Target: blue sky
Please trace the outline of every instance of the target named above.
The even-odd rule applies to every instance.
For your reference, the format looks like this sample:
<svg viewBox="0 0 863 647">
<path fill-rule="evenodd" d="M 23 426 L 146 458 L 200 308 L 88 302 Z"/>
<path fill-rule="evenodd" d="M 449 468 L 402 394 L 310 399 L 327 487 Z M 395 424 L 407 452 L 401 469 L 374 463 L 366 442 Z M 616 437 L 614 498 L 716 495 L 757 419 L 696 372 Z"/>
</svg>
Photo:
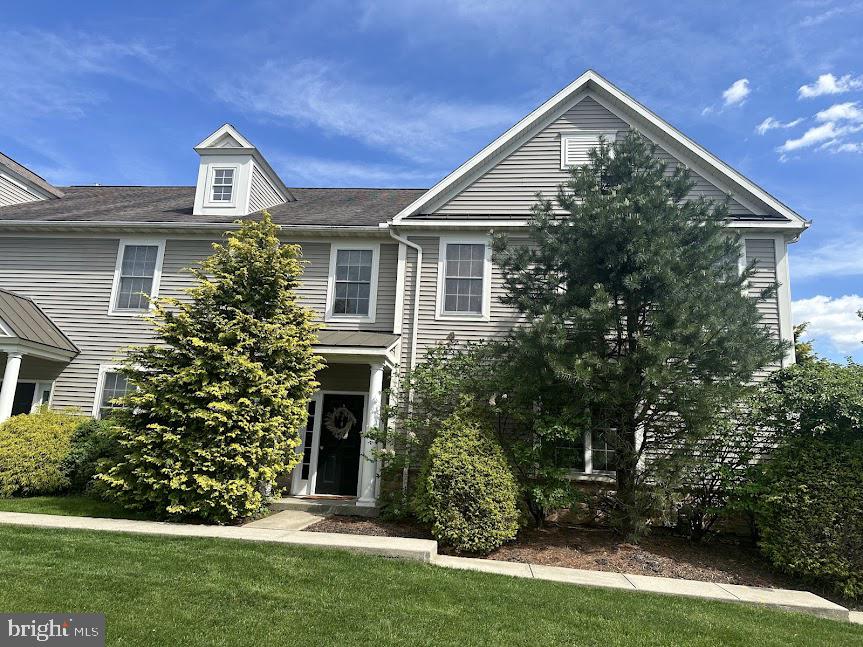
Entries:
<svg viewBox="0 0 863 647">
<path fill-rule="evenodd" d="M 863 358 L 863 324 L 854 314 L 863 304 L 863 3 L 802 0 L 797 2 L 587 3 L 534 0 L 471 2 L 466 0 L 273 2 L 30 2 L 5 5 L 0 45 L 0 149 L 57 184 L 193 184 L 197 166 L 192 146 L 227 120 L 259 146 L 289 186 L 429 186 L 590 66 L 812 221 L 814 225 L 792 249 L 791 264 L 795 320 L 810 320 L 817 350 L 825 356 Z"/>
</svg>

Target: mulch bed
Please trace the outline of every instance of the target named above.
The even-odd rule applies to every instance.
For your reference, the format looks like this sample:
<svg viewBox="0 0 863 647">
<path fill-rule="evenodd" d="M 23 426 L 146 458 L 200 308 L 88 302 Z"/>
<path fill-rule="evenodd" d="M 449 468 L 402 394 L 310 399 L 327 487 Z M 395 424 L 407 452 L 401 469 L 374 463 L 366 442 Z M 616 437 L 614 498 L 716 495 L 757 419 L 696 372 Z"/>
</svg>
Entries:
<svg viewBox="0 0 863 647">
<path fill-rule="evenodd" d="M 716 540 L 704 545 L 695 545 L 660 530 L 645 538 L 637 546 L 619 541 L 611 532 L 601 529 L 550 525 L 542 529 L 522 529 L 518 539 L 485 557 L 502 561 L 525 562 L 574 568 L 758 586 L 788 587 L 788 579 L 773 572 L 753 547 L 744 544 Z M 335 515 L 304 529 L 308 531 L 431 539 L 428 529 L 415 524 Z"/>
<path fill-rule="evenodd" d="M 842 598 L 831 591 L 775 572 L 752 544 L 732 538 L 716 538 L 705 544 L 692 544 L 664 529 L 658 529 L 635 545 L 623 542 L 606 529 L 580 526 L 576 527 L 550 524 L 541 529 L 525 528 L 520 531 L 518 539 L 483 557 L 496 560 L 549 565 L 573 568 L 764 587 L 808 590 L 853 610 L 863 611 L 863 603 Z M 305 531 L 432 539 L 428 529 L 416 523 L 333 515 L 304 529 Z M 441 554 L 455 554 L 444 547 L 440 547 Z"/>
</svg>

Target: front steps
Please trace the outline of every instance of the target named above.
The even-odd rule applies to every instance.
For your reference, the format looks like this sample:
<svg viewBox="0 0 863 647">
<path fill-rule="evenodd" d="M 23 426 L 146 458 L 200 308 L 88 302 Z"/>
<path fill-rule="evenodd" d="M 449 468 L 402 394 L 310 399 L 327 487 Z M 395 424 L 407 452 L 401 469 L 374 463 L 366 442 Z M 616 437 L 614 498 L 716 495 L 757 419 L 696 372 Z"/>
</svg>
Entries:
<svg viewBox="0 0 863 647">
<path fill-rule="evenodd" d="M 377 517 L 379 513 L 378 507 L 367 507 L 357 506 L 355 497 L 320 498 L 316 497 L 284 497 L 273 501 L 270 505 L 270 509 L 275 512 L 288 510 L 303 511 L 318 515 L 329 515 L 352 516 L 371 518 Z"/>
</svg>

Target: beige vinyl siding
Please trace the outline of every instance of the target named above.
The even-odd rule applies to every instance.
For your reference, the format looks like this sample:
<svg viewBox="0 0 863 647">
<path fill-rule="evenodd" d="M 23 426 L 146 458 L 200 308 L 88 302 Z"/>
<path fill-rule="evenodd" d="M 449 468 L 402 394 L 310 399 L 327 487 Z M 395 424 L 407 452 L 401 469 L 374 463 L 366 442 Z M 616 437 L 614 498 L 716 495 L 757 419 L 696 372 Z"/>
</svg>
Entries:
<svg viewBox="0 0 863 647">
<path fill-rule="evenodd" d="M 278 193 L 275 189 L 261 172 L 257 166 L 253 166 L 252 170 L 249 201 L 249 212 L 254 213 L 270 207 L 274 206 L 283 202 Z"/>
<path fill-rule="evenodd" d="M 777 277 L 775 242 L 773 238 L 746 238 L 745 243 L 747 266 L 755 262 L 755 272 L 749 283 L 749 295 L 753 297 L 759 296 L 763 290 L 776 283 Z M 768 298 L 760 300 L 758 306 L 764 323 L 769 329 L 775 338 L 779 339 L 781 331 L 780 322 L 779 301 L 776 293 Z M 768 371 L 779 368 L 780 364 L 778 362 L 765 368 L 765 371 L 758 374 L 757 378 L 763 378 Z"/>
<path fill-rule="evenodd" d="M 418 330 L 416 350 L 417 363 L 421 361 L 427 349 L 448 339 L 451 334 L 457 342 L 477 341 L 503 335 L 517 323 L 518 315 L 513 309 L 501 303 L 500 298 L 505 292 L 499 268 L 492 263 L 491 282 L 491 297 L 489 321 L 436 319 L 439 242 L 439 236 L 419 237 L 412 236 L 407 239 L 421 246 L 423 253 Z M 406 256 L 405 296 L 402 317 L 401 363 L 403 371 L 407 368 L 412 331 L 414 284 L 417 252 L 408 247 Z"/>
<path fill-rule="evenodd" d="M 514 215 L 527 215 L 536 201 L 535 193 L 540 192 L 549 199 L 554 199 L 558 185 L 566 181 L 570 175 L 561 168 L 561 134 L 578 130 L 593 130 L 618 133 L 619 138 L 631 126 L 588 96 L 576 104 L 548 126 L 526 142 L 482 176 L 433 213 L 437 215 L 475 214 Z M 722 191 L 702 177 L 693 174 L 694 186 L 690 197 L 706 196 L 721 201 L 726 197 Z M 746 214 L 750 211 L 732 199 L 730 206 L 731 213 Z M 657 154 L 668 163 L 675 159 L 661 148 Z"/>
<path fill-rule="evenodd" d="M 492 263 L 491 300 L 489 321 L 468 321 L 436 320 L 435 315 L 437 292 L 439 241 L 438 236 L 418 237 L 411 236 L 408 240 L 421 246 L 423 250 L 423 259 L 417 343 L 417 362 L 421 361 L 425 350 L 437 343 L 445 342 L 451 334 L 456 341 L 464 342 L 496 337 L 504 334 L 519 321 L 519 316 L 513 309 L 501 303 L 500 298 L 505 292 L 500 269 Z M 747 263 L 755 261 L 757 265 L 756 273 L 750 283 L 750 295 L 755 296 L 776 280 L 776 268 L 774 243 L 772 239 L 746 239 Z M 403 333 L 401 346 L 403 369 L 407 362 L 412 332 L 414 274 L 416 265 L 416 252 L 408 247 L 406 256 L 405 294 L 402 318 Z M 775 295 L 759 303 L 764 322 L 777 337 L 779 336 L 779 308 L 778 299 Z"/>
<path fill-rule="evenodd" d="M 124 347 L 152 342 L 149 325 L 140 318 L 109 316 L 108 309 L 120 238 L 46 238 L 0 237 L 0 286 L 34 299 L 46 313 L 82 352 L 61 372 L 55 383 L 53 406 L 58 407 L 74 407 L 89 415 L 94 401 L 99 365 L 115 363 L 123 354 Z M 192 284 L 192 275 L 185 270 L 212 253 L 210 240 L 169 239 L 166 244 L 159 295 L 184 297 L 183 288 Z M 397 244 L 381 244 L 376 323 L 368 325 L 334 323 L 328 328 L 392 331 L 394 318 Z M 323 320 L 329 260 L 329 242 L 303 242 L 304 257 L 309 263 L 299 292 L 302 302 L 316 310 Z M 62 367 L 54 364 L 42 366 L 25 359 L 21 377 L 48 379 L 55 377 Z"/>
<path fill-rule="evenodd" d="M 11 176 L 1 171 L 0 172 L 0 206 L 6 206 L 36 201 L 44 199 L 40 194 L 25 188 L 19 183 L 13 180 Z"/>
</svg>

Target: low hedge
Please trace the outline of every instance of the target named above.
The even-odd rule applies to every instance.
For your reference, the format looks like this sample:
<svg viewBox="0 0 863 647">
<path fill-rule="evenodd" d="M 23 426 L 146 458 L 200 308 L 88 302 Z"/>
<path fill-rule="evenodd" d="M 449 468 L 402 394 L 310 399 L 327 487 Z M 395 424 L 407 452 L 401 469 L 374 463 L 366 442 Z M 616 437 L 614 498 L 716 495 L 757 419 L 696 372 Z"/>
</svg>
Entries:
<svg viewBox="0 0 863 647">
<path fill-rule="evenodd" d="M 819 438 L 798 438 L 779 449 L 763 467 L 759 478 L 755 517 L 760 536 L 760 548 L 775 566 L 789 573 L 826 584 L 840 594 L 852 599 L 863 599 L 863 440 L 843 440 Z"/>
<path fill-rule="evenodd" d="M 72 434 L 82 421 L 81 417 L 51 411 L 46 408 L 36 413 L 15 416 L 0 424 L 0 496 L 7 497 L 15 495 L 28 496 L 52 494 L 66 489 L 70 483 L 60 466 L 70 451 Z"/>
<path fill-rule="evenodd" d="M 473 553 L 486 553 L 514 538 L 519 528 L 518 491 L 517 482 L 498 444 L 476 423 L 465 420 L 456 414 L 445 420 L 430 447 L 423 463 L 415 495 L 414 506 L 419 519 L 431 524 L 432 534 L 440 541 L 461 551 Z"/>
<path fill-rule="evenodd" d="M 69 488 L 74 491 L 82 492 L 91 489 L 95 484 L 94 477 L 107 462 L 117 458 L 121 450 L 118 440 L 118 433 L 119 427 L 110 419 L 97 420 L 89 419 L 79 425 L 72 434 L 70 451 L 61 463 L 61 470 L 69 481 Z"/>
</svg>

